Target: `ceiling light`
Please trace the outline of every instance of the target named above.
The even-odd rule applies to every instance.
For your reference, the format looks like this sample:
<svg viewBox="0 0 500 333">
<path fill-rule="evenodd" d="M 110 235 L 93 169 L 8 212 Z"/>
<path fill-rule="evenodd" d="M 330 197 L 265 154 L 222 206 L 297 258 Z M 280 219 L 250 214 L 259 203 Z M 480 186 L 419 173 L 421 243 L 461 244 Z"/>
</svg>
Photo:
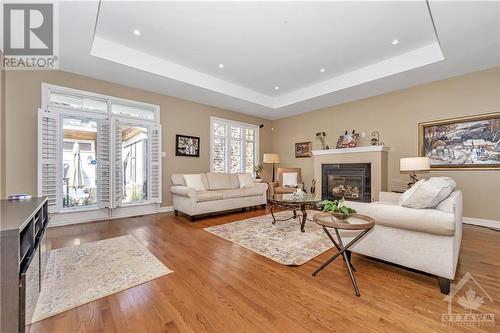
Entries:
<svg viewBox="0 0 500 333">
<path fill-rule="evenodd" d="M 218 65 L 220 67 L 218 68 L 223 68 L 224 66 L 222 63 Z"/>
<path fill-rule="evenodd" d="M 275 90 L 279 90 L 279 86 L 275 86 L 274 88 Z"/>
<path fill-rule="evenodd" d="M 394 39 L 392 42 L 392 45 L 396 45 L 400 42 L 399 41 L 398 39 Z"/>
<path fill-rule="evenodd" d="M 320 71 L 321 72 L 325 72 L 325 68 L 321 68 Z"/>
<path fill-rule="evenodd" d="M 140 30 L 136 29 L 134 29 L 133 32 L 136 36 L 140 36 L 141 34 Z"/>
</svg>

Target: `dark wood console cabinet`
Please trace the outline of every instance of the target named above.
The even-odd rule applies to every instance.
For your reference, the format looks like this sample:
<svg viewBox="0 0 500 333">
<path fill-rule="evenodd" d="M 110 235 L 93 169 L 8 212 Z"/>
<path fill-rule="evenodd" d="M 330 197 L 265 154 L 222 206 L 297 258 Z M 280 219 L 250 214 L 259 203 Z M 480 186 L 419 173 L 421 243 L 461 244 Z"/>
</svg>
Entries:
<svg viewBox="0 0 500 333">
<path fill-rule="evenodd" d="M 30 322 L 43 281 L 43 275 L 47 261 L 46 240 L 45 234 L 49 220 L 47 206 L 47 198 L 33 198 L 28 200 L 14 201 L 0 200 L 0 237 L 1 289 L 0 300 L 1 304 L 0 323 L 0 332 L 7 333 L 25 332 L 26 323 Z"/>
</svg>

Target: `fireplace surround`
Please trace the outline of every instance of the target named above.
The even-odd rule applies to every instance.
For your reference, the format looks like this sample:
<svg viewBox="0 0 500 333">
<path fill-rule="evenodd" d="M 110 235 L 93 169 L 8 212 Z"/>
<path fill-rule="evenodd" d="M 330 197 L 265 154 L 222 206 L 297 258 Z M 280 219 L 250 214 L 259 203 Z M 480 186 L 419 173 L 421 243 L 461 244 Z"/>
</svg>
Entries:
<svg viewBox="0 0 500 333">
<path fill-rule="evenodd" d="M 322 164 L 322 199 L 337 200 L 344 198 L 348 200 L 366 202 L 371 202 L 371 167 L 370 163 L 334 163 L 330 164 Z"/>
<path fill-rule="evenodd" d="M 314 162 L 314 173 L 313 177 L 321 189 L 321 195 L 323 198 L 323 191 L 322 187 L 323 181 L 322 173 L 323 165 L 330 164 L 351 164 L 366 163 L 370 164 L 370 201 L 377 201 L 380 191 L 388 191 L 388 155 L 390 148 L 386 146 L 362 146 L 362 147 L 322 150 L 316 150 L 312 151 Z M 364 198 L 368 197 L 365 190 Z"/>
</svg>

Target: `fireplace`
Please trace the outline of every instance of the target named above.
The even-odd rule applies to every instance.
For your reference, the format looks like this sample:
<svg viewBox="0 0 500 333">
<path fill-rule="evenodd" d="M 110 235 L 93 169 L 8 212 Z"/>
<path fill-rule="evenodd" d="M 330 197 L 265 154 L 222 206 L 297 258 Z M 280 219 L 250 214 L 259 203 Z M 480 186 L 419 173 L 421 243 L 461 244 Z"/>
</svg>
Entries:
<svg viewBox="0 0 500 333">
<path fill-rule="evenodd" d="M 344 163 L 340 164 L 322 164 L 322 199 L 335 200 L 344 198 L 347 200 L 367 202 L 371 202 L 371 172 L 370 163 Z"/>
</svg>

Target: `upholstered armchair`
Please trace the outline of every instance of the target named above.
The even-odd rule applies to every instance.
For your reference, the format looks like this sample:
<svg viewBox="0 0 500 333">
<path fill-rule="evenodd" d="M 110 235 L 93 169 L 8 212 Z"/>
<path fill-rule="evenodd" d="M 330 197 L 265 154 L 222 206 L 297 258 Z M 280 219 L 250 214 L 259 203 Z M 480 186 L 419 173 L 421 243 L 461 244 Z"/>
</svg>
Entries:
<svg viewBox="0 0 500 333">
<path fill-rule="evenodd" d="M 295 192 L 297 188 L 304 189 L 304 184 L 302 181 L 301 168 L 277 168 L 277 181 L 269 183 L 270 194 L 282 194 L 291 193 Z"/>
</svg>

